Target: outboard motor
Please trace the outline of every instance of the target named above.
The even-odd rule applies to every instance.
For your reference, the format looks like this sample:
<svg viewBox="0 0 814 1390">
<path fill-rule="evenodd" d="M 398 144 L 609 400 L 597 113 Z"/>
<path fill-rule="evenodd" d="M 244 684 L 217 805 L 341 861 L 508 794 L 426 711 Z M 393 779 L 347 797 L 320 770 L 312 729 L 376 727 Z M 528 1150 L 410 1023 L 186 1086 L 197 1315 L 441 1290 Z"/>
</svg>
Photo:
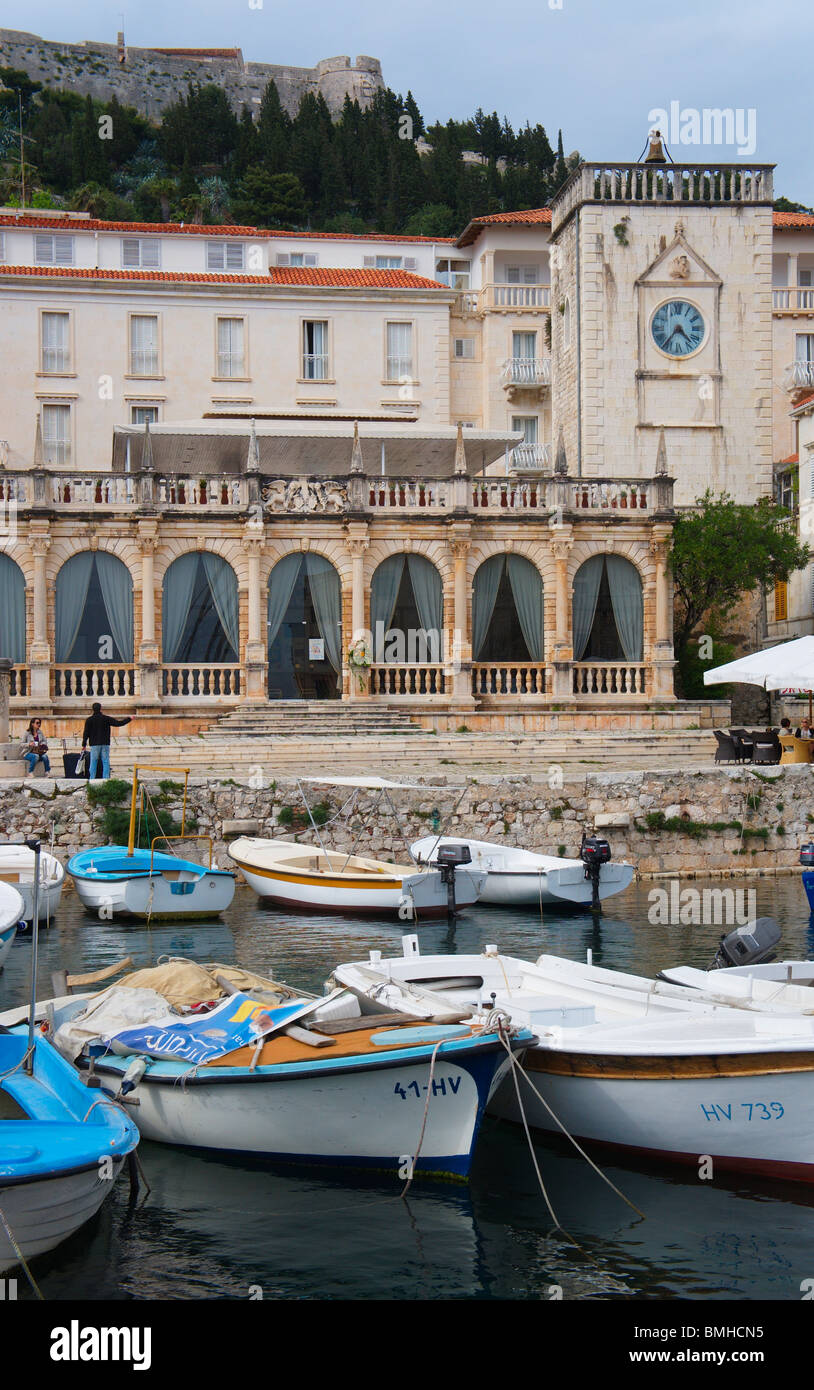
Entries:
<svg viewBox="0 0 814 1390">
<path fill-rule="evenodd" d="M 456 910 L 455 881 L 455 873 L 457 868 L 471 862 L 471 854 L 470 847 L 465 844 L 447 844 L 439 846 L 436 857 L 436 862 L 439 868 L 442 880 L 447 885 L 447 898 L 448 916 L 453 917 Z"/>
<path fill-rule="evenodd" d="M 814 867 L 814 842 L 809 842 L 800 846 L 799 861 L 800 865 L 807 868 Z"/>
<path fill-rule="evenodd" d="M 609 862 L 612 856 L 608 840 L 593 835 L 589 836 L 583 834 L 580 850 L 580 857 L 585 865 L 585 878 L 591 882 L 592 892 L 591 913 L 601 913 L 601 908 L 599 893 L 599 881 L 602 864 Z"/>
<path fill-rule="evenodd" d="M 781 935 L 781 931 L 776 921 L 769 917 L 761 917 L 738 928 L 722 938 L 710 969 L 717 969 L 735 966 L 750 965 L 771 961 L 775 956 Z"/>
</svg>

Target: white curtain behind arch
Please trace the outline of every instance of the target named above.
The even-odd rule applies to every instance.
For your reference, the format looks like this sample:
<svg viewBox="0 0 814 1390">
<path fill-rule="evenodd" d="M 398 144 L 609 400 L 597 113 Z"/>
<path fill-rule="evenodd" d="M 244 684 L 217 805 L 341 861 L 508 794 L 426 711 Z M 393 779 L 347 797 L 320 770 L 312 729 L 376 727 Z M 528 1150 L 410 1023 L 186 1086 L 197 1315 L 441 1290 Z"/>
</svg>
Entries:
<svg viewBox="0 0 814 1390">
<path fill-rule="evenodd" d="M 605 557 L 601 554 L 591 557 L 582 564 L 575 577 L 573 588 L 573 650 L 575 660 L 581 660 L 587 646 L 594 620 Z"/>
<path fill-rule="evenodd" d="M 306 568 L 310 590 L 320 634 L 325 643 L 325 652 L 332 667 L 339 675 L 341 668 L 341 588 L 338 574 L 333 565 L 323 556 L 306 553 Z"/>
<path fill-rule="evenodd" d="M 539 573 L 532 563 L 523 557 L 511 554 L 507 558 L 507 568 L 515 605 L 524 639 L 532 661 L 541 662 L 544 656 L 543 641 L 543 587 Z"/>
<path fill-rule="evenodd" d="M 443 587 L 441 577 L 437 569 L 423 556 L 409 554 L 407 558 L 409 574 L 422 629 L 436 631 L 440 634 L 443 622 Z"/>
<path fill-rule="evenodd" d="M 633 564 L 620 556 L 610 554 L 606 558 L 609 590 L 617 629 L 625 659 L 629 661 L 641 661 L 643 657 L 643 600 L 641 580 L 638 572 Z"/>
<path fill-rule="evenodd" d="M 474 660 L 478 659 L 486 639 L 493 614 L 505 562 L 505 555 L 500 554 L 490 558 L 480 565 L 474 576 L 472 604 L 472 649 Z"/>
<path fill-rule="evenodd" d="M 382 622 L 385 635 L 390 627 L 395 609 L 402 577 L 406 557 L 403 553 L 388 557 L 380 564 L 374 573 L 371 585 L 371 625 L 374 644 L 377 639 L 377 625 Z M 377 652 L 377 659 L 383 659 Z"/>
<path fill-rule="evenodd" d="M 191 552 L 181 556 L 171 564 L 165 573 L 162 594 L 162 643 L 163 661 L 169 663 L 175 661 L 182 637 L 188 621 L 199 564 L 199 552 Z"/>
<path fill-rule="evenodd" d="M 79 632 L 85 608 L 94 562 L 94 552 L 86 551 L 73 556 L 61 567 L 56 580 L 55 613 L 55 658 L 58 663 L 68 662 Z"/>
<path fill-rule="evenodd" d="M 218 555 L 202 551 L 201 559 L 212 599 L 225 634 L 235 654 L 235 659 L 239 659 L 239 623 L 238 590 L 236 577 L 230 565 Z"/>
<path fill-rule="evenodd" d="M 303 555 L 299 553 L 290 553 L 282 558 L 272 569 L 268 583 L 268 615 L 267 644 L 270 649 L 278 634 L 290 602 L 293 591 L 298 578 L 303 561 Z"/>
<path fill-rule="evenodd" d="M 16 664 L 23 664 L 26 659 L 25 630 L 25 582 L 22 572 L 17 564 L 7 556 L 0 553 L 0 656 L 9 659 Z"/>
<path fill-rule="evenodd" d="M 96 557 L 96 569 L 110 631 L 120 652 L 122 661 L 130 664 L 133 660 L 133 587 L 130 572 L 121 560 L 105 552 L 97 552 Z"/>
</svg>

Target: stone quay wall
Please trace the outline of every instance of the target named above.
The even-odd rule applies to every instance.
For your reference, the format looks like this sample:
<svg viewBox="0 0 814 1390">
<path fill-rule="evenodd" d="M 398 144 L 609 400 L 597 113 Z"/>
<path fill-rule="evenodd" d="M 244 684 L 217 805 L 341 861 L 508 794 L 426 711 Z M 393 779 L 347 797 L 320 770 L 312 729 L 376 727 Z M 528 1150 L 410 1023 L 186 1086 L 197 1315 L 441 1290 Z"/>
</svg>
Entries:
<svg viewBox="0 0 814 1390">
<path fill-rule="evenodd" d="M 561 787 L 542 784 L 524 776 L 470 780 L 465 790 L 441 781 L 389 792 L 408 842 L 431 832 L 439 824 L 441 832 L 573 857 L 578 855 L 582 830 L 588 825 L 610 840 L 614 858 L 634 862 L 640 875 L 716 875 L 787 871 L 797 864 L 800 844 L 814 837 L 812 769 L 808 764 L 754 770 L 743 767 L 722 767 L 712 772 L 668 772 L 588 773 L 581 782 Z M 86 783 L 58 779 L 0 781 L 0 842 L 36 835 L 64 861 L 79 849 L 106 843 L 100 825 L 102 810 L 89 804 Z M 213 837 L 215 862 L 228 868 L 227 846 L 240 834 L 294 838 L 298 828 L 278 821 L 282 808 L 302 809 L 293 778 L 258 786 L 227 779 L 189 780 L 188 814 L 197 820 L 197 833 Z M 402 861 L 407 853 L 392 815 L 382 801 L 374 808 L 376 792 L 363 792 L 349 823 L 328 823 L 322 834 L 337 849 Z M 332 818 L 351 794 L 349 787 L 309 785 L 310 804 L 326 803 Z M 180 820 L 181 802 L 173 793 L 165 808 Z M 197 858 L 194 842 L 187 852 Z M 129 793 L 120 805 L 129 806 Z"/>
</svg>

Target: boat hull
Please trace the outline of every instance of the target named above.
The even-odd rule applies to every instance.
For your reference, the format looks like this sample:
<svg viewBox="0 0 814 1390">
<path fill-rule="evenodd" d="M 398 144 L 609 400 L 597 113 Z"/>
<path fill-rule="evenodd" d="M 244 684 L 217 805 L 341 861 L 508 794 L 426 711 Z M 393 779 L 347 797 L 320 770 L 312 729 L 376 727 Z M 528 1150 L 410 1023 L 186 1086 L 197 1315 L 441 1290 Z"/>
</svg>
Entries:
<svg viewBox="0 0 814 1390">
<path fill-rule="evenodd" d="M 590 907 L 592 900 L 592 884 L 586 877 L 584 864 L 578 860 L 566 860 L 487 842 L 453 838 L 428 836 L 412 844 L 411 849 L 416 856 L 433 861 L 439 845 L 452 844 L 467 844 L 472 856 L 471 869 L 487 874 L 479 902 L 501 906 L 559 906 Z M 625 890 L 634 878 L 633 865 L 611 862 L 600 865 L 599 884 L 600 901 Z"/>
<path fill-rule="evenodd" d="M 467 1055 L 437 1055 L 431 1075 L 431 1053 L 419 1059 L 384 1057 L 374 1064 L 319 1065 L 307 1076 L 269 1075 L 275 1068 L 240 1069 L 237 1075 L 222 1074 L 210 1080 L 199 1071 L 181 1086 L 177 1064 L 154 1065 L 133 1093 L 139 1104 L 133 1113 L 142 1136 L 155 1141 L 208 1150 L 258 1155 L 274 1161 L 387 1170 L 408 1177 L 414 1162 L 415 1173 L 467 1178 L 483 1113 L 509 1063 L 502 1043 L 470 1049 Z M 429 1088 L 430 1095 L 420 1152 L 415 1160 Z M 101 1073 L 110 1066 L 110 1058 L 96 1065 Z"/>
<path fill-rule="evenodd" d="M 118 915 L 140 918 L 208 918 L 222 913 L 232 902 L 235 890 L 235 876 L 230 872 L 205 868 L 162 854 L 153 856 L 153 870 L 149 851 L 136 850 L 131 857 L 122 847 L 109 846 L 75 855 L 66 866 L 83 906 L 103 919 Z M 125 860 L 132 864 L 132 871 L 127 872 Z"/>
<path fill-rule="evenodd" d="M 249 885 L 262 900 L 283 907 L 327 913 L 374 916 L 393 916 L 407 922 L 417 919 L 446 916 L 448 909 L 446 888 L 436 873 L 419 873 L 379 884 L 372 884 L 362 877 L 342 879 L 341 875 L 289 874 L 282 870 L 258 869 L 236 858 L 237 864 Z M 481 876 L 458 870 L 456 874 L 456 908 L 463 909 L 478 901 Z"/>
<path fill-rule="evenodd" d="M 23 900 L 23 911 L 19 920 L 29 925 L 33 920 L 33 885 L 34 853 L 27 846 L 15 843 L 0 846 L 0 878 L 6 884 L 15 888 Z M 59 859 L 43 850 L 40 857 L 40 874 L 38 916 L 40 922 L 47 922 L 55 915 L 60 901 L 65 871 Z"/>
<path fill-rule="evenodd" d="M 10 952 L 17 933 L 17 924 L 13 924 L 5 927 L 0 927 L 0 970 L 2 970 L 6 959 Z"/>
<path fill-rule="evenodd" d="M 122 1166 L 123 1159 L 111 1162 L 112 1179 L 100 1178 L 98 1163 L 83 1171 L 7 1185 L 0 1177 L 0 1208 L 26 1260 L 51 1250 L 70 1237 L 95 1215 L 110 1192 L 112 1185 Z M 0 1221 L 0 1273 L 20 1263 L 4 1227 Z"/>
<path fill-rule="evenodd" d="M 798 1056 L 797 1070 L 779 1071 L 777 1066 L 796 1065 L 776 1053 L 744 1059 L 700 1056 L 592 1059 L 583 1054 L 569 1054 L 534 1048 L 526 1053 L 523 1064 L 533 1083 L 566 1130 L 579 1140 L 698 1167 L 701 1157 L 711 1157 L 714 1168 L 814 1183 L 814 1151 L 811 1140 L 814 1129 L 814 1054 Z M 532 1127 L 557 1134 L 563 1133 L 547 1108 L 521 1078 L 521 1093 L 527 1120 Z M 514 1084 L 510 1079 L 502 1084 L 489 1107 L 494 1114 L 518 1123 L 521 1119 Z M 588 1074 L 605 1069 L 606 1075 Z M 737 1073 L 746 1064 L 747 1074 Z"/>
</svg>

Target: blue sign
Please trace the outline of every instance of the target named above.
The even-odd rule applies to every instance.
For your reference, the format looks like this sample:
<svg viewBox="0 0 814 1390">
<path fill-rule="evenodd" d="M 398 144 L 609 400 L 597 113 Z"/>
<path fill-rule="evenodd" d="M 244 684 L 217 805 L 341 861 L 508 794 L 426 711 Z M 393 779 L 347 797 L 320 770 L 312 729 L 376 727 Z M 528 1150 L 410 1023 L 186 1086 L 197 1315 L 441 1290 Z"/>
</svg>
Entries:
<svg viewBox="0 0 814 1390">
<path fill-rule="evenodd" d="M 313 1001 L 300 999 L 275 1007 L 264 1005 L 242 992 L 228 997 L 207 1014 L 184 1018 L 172 1017 L 140 1027 L 127 1029 L 103 1039 L 118 1053 L 133 1052 L 164 1059 L 185 1061 L 194 1065 L 203 1064 L 245 1046 L 253 1045 L 259 1038 L 284 1026 L 313 1005 Z"/>
</svg>

